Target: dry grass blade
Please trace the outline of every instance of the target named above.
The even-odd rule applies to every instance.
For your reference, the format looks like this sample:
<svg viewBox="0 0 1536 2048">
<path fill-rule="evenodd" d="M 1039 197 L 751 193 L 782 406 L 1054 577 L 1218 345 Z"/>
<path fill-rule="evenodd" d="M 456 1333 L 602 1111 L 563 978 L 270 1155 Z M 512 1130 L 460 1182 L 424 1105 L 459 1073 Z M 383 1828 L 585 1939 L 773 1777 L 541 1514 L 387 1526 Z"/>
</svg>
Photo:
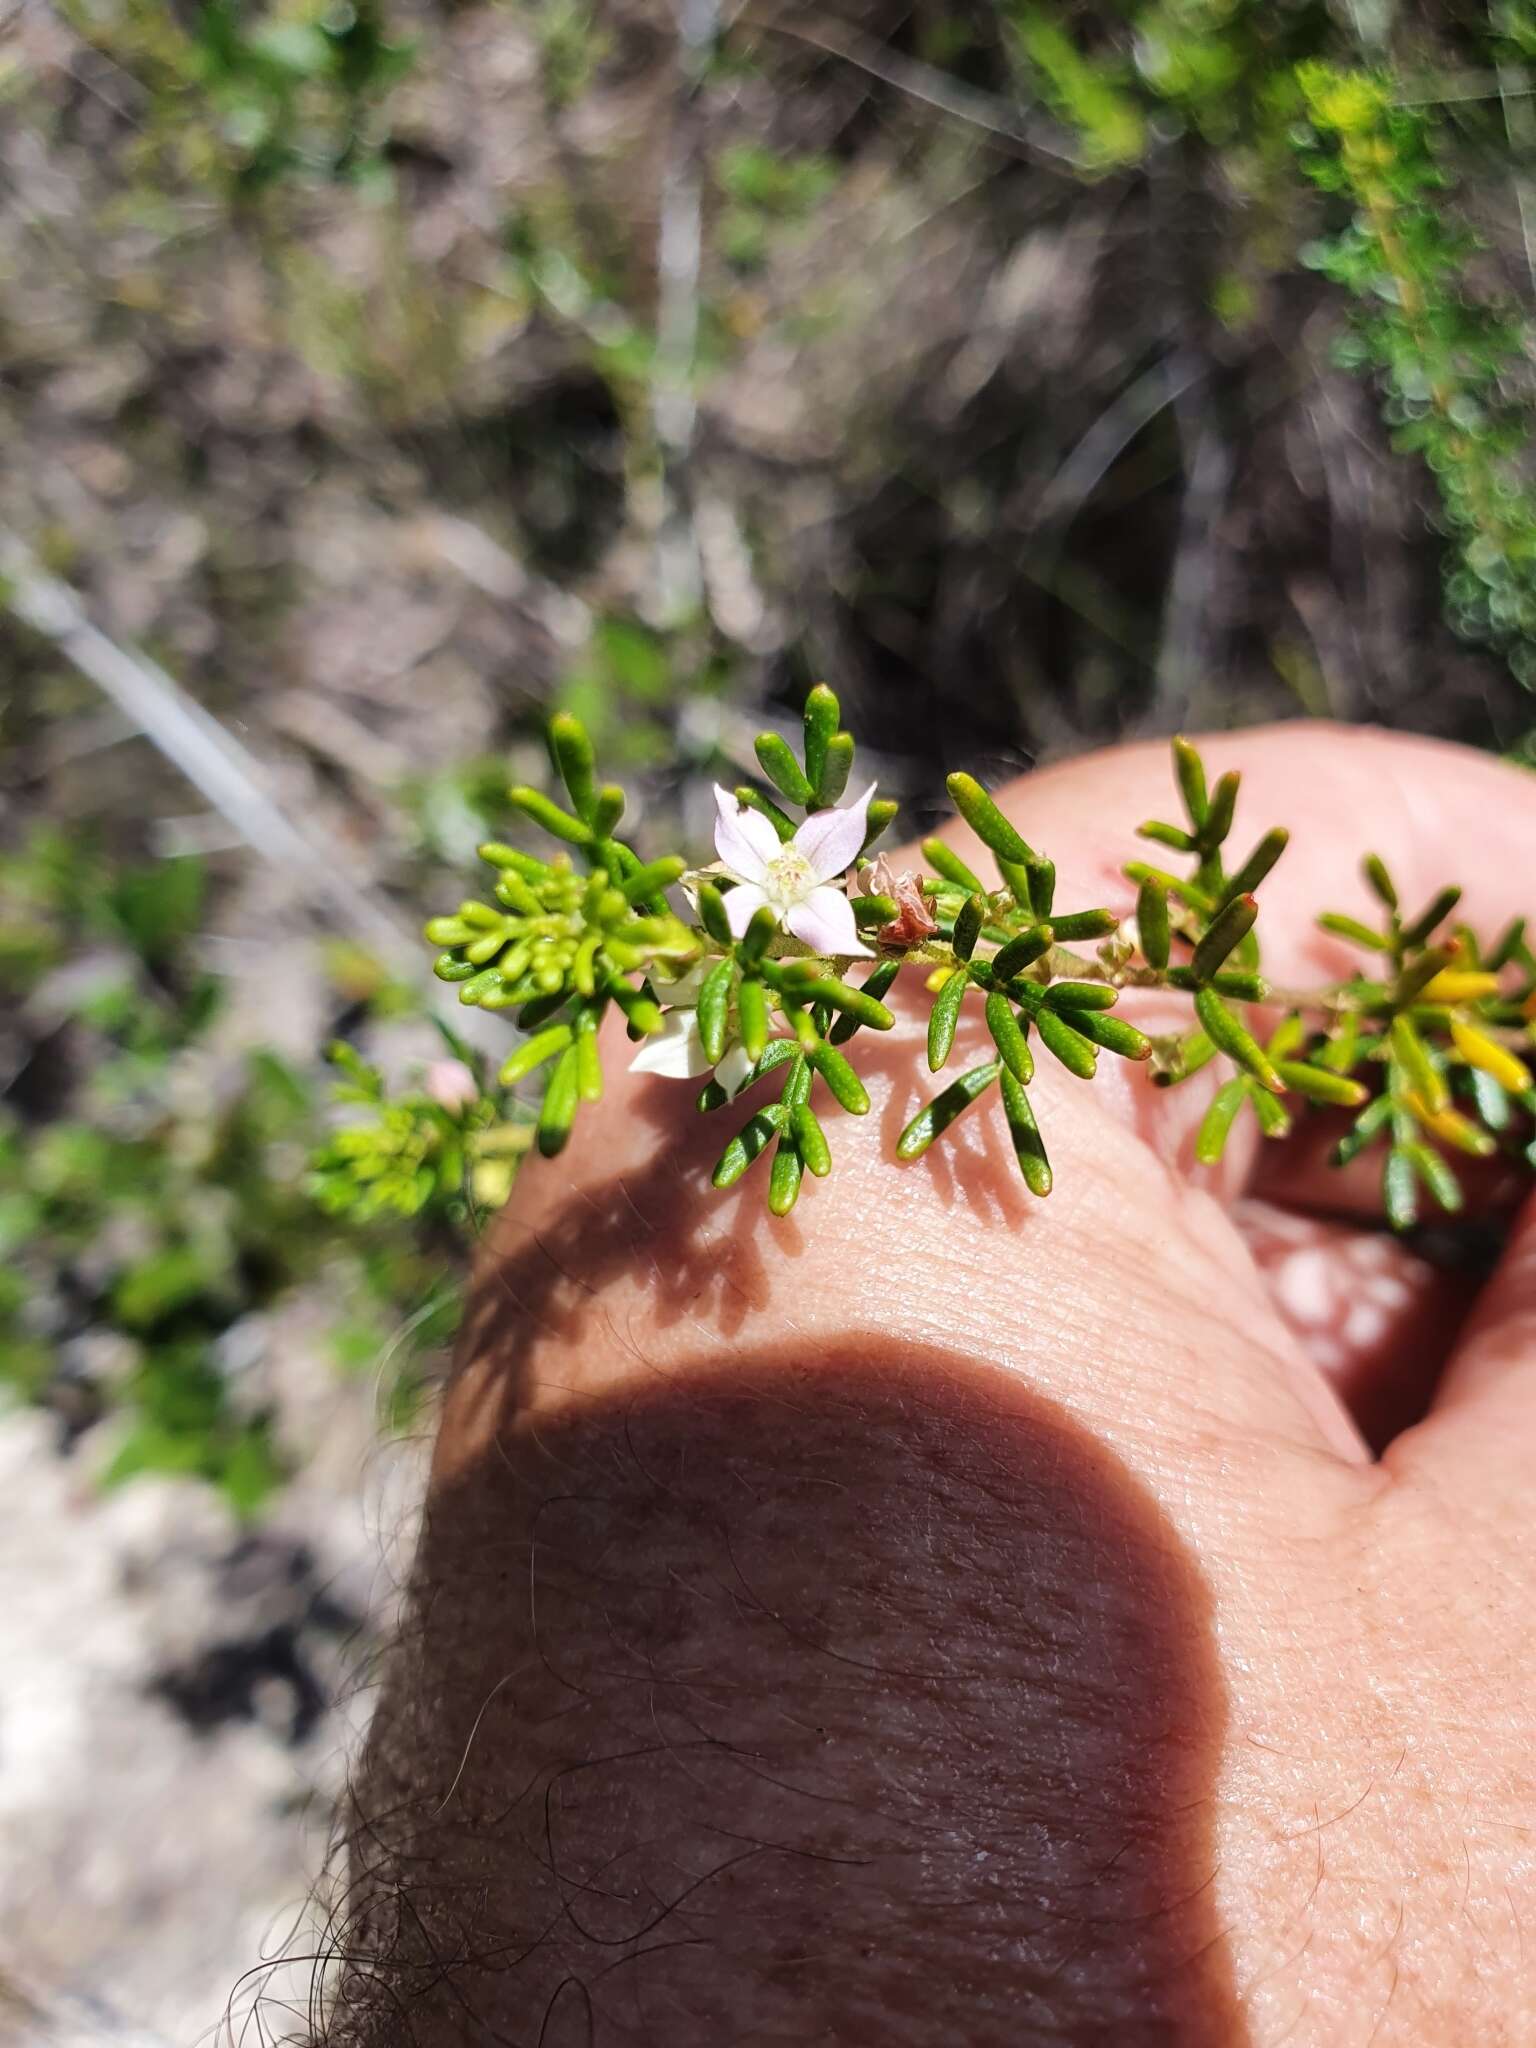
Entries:
<svg viewBox="0 0 1536 2048">
<path fill-rule="evenodd" d="M 12 534 L 0 532 L 0 600 L 20 622 L 49 639 L 204 796 L 254 851 L 293 874 L 305 896 L 394 969 L 417 973 L 421 950 L 413 938 L 350 872 L 346 855 L 324 832 L 295 823 L 269 793 L 261 764 L 151 658 L 119 646 L 89 620 L 75 591 L 40 567 L 25 544 Z"/>
</svg>

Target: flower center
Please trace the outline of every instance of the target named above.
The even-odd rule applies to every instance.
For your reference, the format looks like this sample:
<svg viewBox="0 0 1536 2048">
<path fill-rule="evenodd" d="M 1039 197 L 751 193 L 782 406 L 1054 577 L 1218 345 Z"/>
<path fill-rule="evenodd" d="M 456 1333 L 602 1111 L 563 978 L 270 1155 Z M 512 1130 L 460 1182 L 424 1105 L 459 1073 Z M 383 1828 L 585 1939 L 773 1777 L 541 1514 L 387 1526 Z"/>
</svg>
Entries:
<svg viewBox="0 0 1536 2048">
<path fill-rule="evenodd" d="M 790 847 L 767 863 L 763 884 L 765 895 L 779 906 L 789 907 L 805 899 L 816 885 L 815 873 L 806 857 Z"/>
</svg>

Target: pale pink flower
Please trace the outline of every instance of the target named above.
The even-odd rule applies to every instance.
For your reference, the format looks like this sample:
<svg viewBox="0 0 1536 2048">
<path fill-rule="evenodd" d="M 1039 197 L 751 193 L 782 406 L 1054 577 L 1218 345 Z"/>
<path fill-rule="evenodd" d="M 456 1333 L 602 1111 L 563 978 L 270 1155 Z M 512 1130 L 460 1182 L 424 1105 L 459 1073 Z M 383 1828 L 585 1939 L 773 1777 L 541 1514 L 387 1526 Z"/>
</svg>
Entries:
<svg viewBox="0 0 1536 2048">
<path fill-rule="evenodd" d="M 921 889 L 920 877 L 912 870 L 894 871 L 885 855 L 880 854 L 859 877 L 863 893 L 893 898 L 898 906 L 898 916 L 880 930 L 880 938 L 890 945 L 911 945 L 931 935 L 939 929 L 932 905 Z"/>
<path fill-rule="evenodd" d="M 834 886 L 861 851 L 867 830 L 867 809 L 876 787 L 872 783 L 860 798 L 849 805 L 813 813 L 799 827 L 790 841 L 782 843 L 770 820 L 750 808 L 740 807 L 732 794 L 716 784 L 718 816 L 714 841 L 723 869 L 739 883 L 724 898 L 731 931 L 739 939 L 758 910 L 768 906 L 778 921 L 815 953 L 830 957 L 874 957 L 858 936 L 851 904 L 843 890 Z"/>
<path fill-rule="evenodd" d="M 456 1059 L 442 1059 L 429 1063 L 424 1077 L 426 1092 L 432 1100 L 449 1111 L 456 1111 L 466 1107 L 477 1099 L 479 1091 L 474 1075 L 465 1063 Z"/>
</svg>

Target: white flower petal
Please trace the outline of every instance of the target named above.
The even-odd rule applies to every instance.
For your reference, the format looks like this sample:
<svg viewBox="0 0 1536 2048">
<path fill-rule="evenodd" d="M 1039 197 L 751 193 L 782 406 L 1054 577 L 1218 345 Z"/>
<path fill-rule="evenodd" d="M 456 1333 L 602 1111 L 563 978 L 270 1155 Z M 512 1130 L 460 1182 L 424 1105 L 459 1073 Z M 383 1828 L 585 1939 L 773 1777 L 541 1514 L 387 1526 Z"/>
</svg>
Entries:
<svg viewBox="0 0 1536 2048">
<path fill-rule="evenodd" d="M 716 784 L 714 790 L 718 812 L 714 843 L 720 859 L 731 873 L 748 882 L 761 882 L 767 863 L 781 851 L 778 834 L 768 819 L 758 812 L 738 805 L 735 795 Z"/>
<path fill-rule="evenodd" d="M 702 983 L 714 962 L 705 959 L 690 967 L 672 981 L 663 981 L 658 974 L 652 976 L 653 986 L 659 1000 L 669 1009 L 696 1005 Z"/>
<path fill-rule="evenodd" d="M 752 917 L 767 901 L 764 890 L 754 883 L 744 883 L 729 891 L 724 899 L 728 923 L 733 937 L 739 938 L 743 936 Z"/>
<path fill-rule="evenodd" d="M 688 871 L 680 880 L 678 885 L 692 910 L 697 914 L 700 883 L 707 881 L 718 885 L 718 879 L 729 874 L 724 865 L 718 860 L 703 867 Z"/>
<path fill-rule="evenodd" d="M 697 1078 L 711 1069 L 698 1032 L 696 1010 L 678 1009 L 669 1013 L 661 1030 L 643 1040 L 630 1064 L 630 1070 L 674 1079 Z"/>
<path fill-rule="evenodd" d="M 877 785 L 872 782 L 860 798 L 848 805 L 817 813 L 806 819 L 798 829 L 793 842 L 794 849 L 808 861 L 818 882 L 827 882 L 839 876 L 850 866 L 861 850 L 867 830 L 867 809 Z"/>
<path fill-rule="evenodd" d="M 830 886 L 819 886 L 786 913 L 785 922 L 789 930 L 816 953 L 831 956 L 873 957 L 872 951 L 859 940 L 851 903 L 842 892 Z"/>
<path fill-rule="evenodd" d="M 734 1097 L 741 1089 L 754 1069 L 755 1063 L 751 1060 L 742 1046 L 738 1042 L 727 1049 L 715 1069 L 715 1078 L 730 1097 Z"/>
</svg>

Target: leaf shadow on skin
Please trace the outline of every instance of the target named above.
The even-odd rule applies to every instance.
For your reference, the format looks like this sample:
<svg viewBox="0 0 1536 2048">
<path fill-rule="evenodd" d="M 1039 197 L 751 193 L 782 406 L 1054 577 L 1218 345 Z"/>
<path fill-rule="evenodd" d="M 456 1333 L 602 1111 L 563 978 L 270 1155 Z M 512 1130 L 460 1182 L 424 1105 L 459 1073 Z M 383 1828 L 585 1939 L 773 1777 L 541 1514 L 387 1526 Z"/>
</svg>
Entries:
<svg viewBox="0 0 1536 2048">
<path fill-rule="evenodd" d="M 515 1209 L 498 1218 L 495 1240 L 482 1258 L 459 1347 L 461 1359 L 480 1358 L 493 1344 L 497 1349 L 496 1397 L 509 1379 L 519 1383 L 528 1348 L 554 1324 L 568 1340 L 598 1316 L 621 1348 L 640 1349 L 613 1322 L 603 1300 L 604 1285 L 618 1275 L 644 1283 L 646 1328 L 660 1331 L 689 1318 L 727 1339 L 770 1302 L 768 1258 L 796 1258 L 804 1245 L 802 1228 L 794 1216 L 774 1220 L 765 1213 L 767 1155 L 736 1188 L 720 1192 L 709 1180 L 713 1161 L 750 1109 L 719 1111 L 705 1129 L 695 1116 L 678 1132 L 678 1084 L 658 1081 L 639 1090 L 632 1101 L 635 1115 L 656 1128 L 658 1142 L 641 1167 L 577 1189 L 555 1211 L 527 1224 Z"/>
<path fill-rule="evenodd" d="M 334 2047 L 718 2048 L 718 2044 L 1003 2048 L 1237 2048 L 1246 2039 L 1214 1899 L 1213 1786 L 1227 1716 L 1205 1585 L 1149 1491 L 1076 1422 L 1009 1374 L 933 1348 L 867 1339 L 718 1357 L 673 1379 L 640 1379 L 528 1415 L 519 1391 L 517 1311 L 493 1288 L 473 1329 L 477 1358 L 505 1361 L 495 1428 L 433 1493 L 418 1564 L 413 1624 L 398 1646 L 351 1804 L 349 1885 L 332 1934 L 341 1965 L 326 2040 Z"/>
<path fill-rule="evenodd" d="M 916 1112 L 969 1069 L 993 1057 L 994 1049 L 975 1010 L 963 1012 L 951 1057 L 939 1074 L 930 1072 L 922 1055 L 925 1022 L 905 991 L 895 1002 L 899 1026 L 889 1033 L 862 1030 L 849 1053 L 873 1100 L 867 1118 L 852 1118 L 836 1104 L 822 1083 L 815 1084 L 811 1103 L 824 1123 L 834 1156 L 833 1178 L 824 1189 L 807 1176 L 800 1199 L 812 1217 L 816 1200 L 836 1197 L 838 1140 L 862 1123 L 878 1129 L 881 1152 L 890 1173 L 920 1177 L 936 1201 L 947 1210 L 962 1205 L 1013 1228 L 1027 1222 L 1036 1206 L 1020 1179 L 995 1087 L 972 1106 L 916 1160 L 904 1164 L 896 1156 L 897 1141 Z M 660 1087 L 641 1096 L 636 1106 L 680 1156 L 699 1158 L 705 1204 L 719 1205 L 723 1197 L 709 1185 L 708 1174 L 723 1147 L 752 1111 L 776 1100 L 777 1088 L 772 1078 L 702 1120 L 690 1116 L 675 1092 Z M 786 1218 L 770 1224 L 765 1216 L 767 1153 L 733 1192 L 771 1229 L 782 1232 Z"/>
<path fill-rule="evenodd" d="M 806 1178 L 799 1211 L 779 1219 L 766 1214 L 767 1153 L 732 1190 L 716 1190 L 709 1176 L 719 1153 L 756 1106 L 773 1099 L 770 1085 L 703 1118 L 692 1114 L 674 1081 L 655 1081 L 635 1091 L 628 1110 L 657 1133 L 641 1167 L 580 1188 L 535 1225 L 522 1222 L 515 1207 L 501 1219 L 472 1294 L 459 1354 L 466 1360 L 486 1355 L 492 1326 L 499 1348 L 495 1385 L 520 1374 L 527 1351 L 543 1332 L 556 1325 L 566 1341 L 601 1317 L 606 1335 L 641 1359 L 641 1345 L 614 1322 L 604 1300 L 604 1284 L 618 1275 L 643 1282 L 646 1331 L 665 1330 L 687 1319 L 728 1340 L 770 1303 L 769 1262 L 799 1257 L 818 1202 L 836 1191 Z M 888 1170 L 919 1175 L 946 1209 L 962 1202 L 1016 1229 L 1027 1226 L 1036 1207 L 1019 1178 L 998 1101 L 986 1099 L 912 1165 Z M 884 1098 L 867 1119 L 900 1129 L 926 1095 L 915 1075 L 911 1037 L 881 1039 L 867 1033 L 859 1071 Z M 823 1101 L 833 1151 L 852 1118 Z"/>
<path fill-rule="evenodd" d="M 879 1114 L 882 1151 L 897 1172 L 924 1174 L 935 1199 L 947 1210 L 961 1204 L 1014 1228 L 1027 1221 L 1035 1203 L 1023 1186 L 1012 1151 L 996 1087 L 987 1092 L 909 1166 L 896 1161 L 896 1143 L 916 1112 L 971 1068 L 994 1056 L 994 1048 L 974 1010 L 963 1011 L 950 1059 L 940 1073 L 932 1074 L 915 1051 L 910 1032 L 896 1033 L 887 1038 L 868 1032 L 859 1034 L 858 1067 L 865 1081 L 877 1076 L 889 1088 Z"/>
</svg>

